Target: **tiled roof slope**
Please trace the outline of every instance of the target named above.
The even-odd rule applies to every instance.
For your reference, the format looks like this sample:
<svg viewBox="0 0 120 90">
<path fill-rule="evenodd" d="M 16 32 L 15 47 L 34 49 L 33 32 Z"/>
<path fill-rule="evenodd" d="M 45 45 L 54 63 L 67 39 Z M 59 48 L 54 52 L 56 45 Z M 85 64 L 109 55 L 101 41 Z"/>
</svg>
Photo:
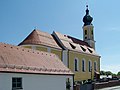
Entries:
<svg viewBox="0 0 120 90">
<path fill-rule="evenodd" d="M 71 39 L 72 39 L 73 42 L 80 45 L 84 45 L 88 47 L 90 47 L 88 43 L 79 39 L 69 36 L 66 36 Z"/>
<path fill-rule="evenodd" d="M 20 44 L 18 45 L 26 45 L 30 44 L 37 45 L 43 45 L 53 47 L 59 49 L 61 49 L 57 44 L 51 34 L 44 32 L 43 32 L 39 30 L 33 30 Z"/>
<path fill-rule="evenodd" d="M 15 46 L 6 44 L 0 43 L 0 72 L 6 72 L 25 73 L 42 74 L 47 74 L 68 75 L 73 75 L 73 74 L 61 61 L 55 54 L 48 53 L 46 52 L 42 52 L 35 50 L 24 48 L 19 46 Z"/>
<path fill-rule="evenodd" d="M 61 47 L 71 50 L 80 52 L 89 54 L 94 55 L 95 55 L 99 56 L 94 49 L 89 46 L 88 43 L 87 43 L 83 41 L 70 36 L 62 34 L 58 32 L 53 32 L 54 37 L 57 38 L 59 44 L 61 44 Z"/>
</svg>

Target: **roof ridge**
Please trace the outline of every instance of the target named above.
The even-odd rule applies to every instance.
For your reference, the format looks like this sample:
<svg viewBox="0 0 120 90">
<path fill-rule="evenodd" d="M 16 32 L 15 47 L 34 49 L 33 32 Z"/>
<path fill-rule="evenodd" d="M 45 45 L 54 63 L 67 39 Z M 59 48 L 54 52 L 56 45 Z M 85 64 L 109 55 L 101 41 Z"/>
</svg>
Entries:
<svg viewBox="0 0 120 90">
<path fill-rule="evenodd" d="M 53 37 L 52 38 L 52 34 L 49 34 L 49 33 L 38 30 L 34 29 L 21 43 L 18 45 L 32 44 L 39 45 L 43 45 L 47 46 L 47 45 L 51 47 L 58 48 L 56 49 L 61 49 L 57 44 Z"/>
</svg>

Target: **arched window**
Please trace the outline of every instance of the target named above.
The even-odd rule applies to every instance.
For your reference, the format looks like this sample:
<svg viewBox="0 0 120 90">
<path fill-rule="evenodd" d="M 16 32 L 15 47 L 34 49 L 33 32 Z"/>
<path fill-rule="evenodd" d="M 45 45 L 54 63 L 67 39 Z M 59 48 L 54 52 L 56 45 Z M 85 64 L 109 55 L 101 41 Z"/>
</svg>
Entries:
<svg viewBox="0 0 120 90">
<path fill-rule="evenodd" d="M 77 71 L 79 70 L 79 62 L 77 58 L 75 58 L 74 63 L 74 70 Z"/>
<path fill-rule="evenodd" d="M 94 65 L 94 70 L 97 71 L 97 62 L 95 60 Z"/>
<path fill-rule="evenodd" d="M 85 66 L 85 60 L 83 58 L 82 63 L 82 71 L 85 72 L 86 66 L 85 68 L 86 64 Z"/>
<path fill-rule="evenodd" d="M 90 59 L 88 63 L 89 72 L 91 72 L 92 67 L 92 63 Z"/>
</svg>

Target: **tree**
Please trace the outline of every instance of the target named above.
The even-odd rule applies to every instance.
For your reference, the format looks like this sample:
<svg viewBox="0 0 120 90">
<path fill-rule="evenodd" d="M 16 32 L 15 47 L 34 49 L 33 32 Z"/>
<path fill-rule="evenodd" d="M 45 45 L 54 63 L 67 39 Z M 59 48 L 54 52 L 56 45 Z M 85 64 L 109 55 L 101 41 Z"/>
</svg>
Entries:
<svg viewBox="0 0 120 90">
<path fill-rule="evenodd" d="M 100 71 L 100 75 L 116 75 L 110 71 Z"/>
<path fill-rule="evenodd" d="M 119 76 L 120 76 L 120 71 L 116 74 Z"/>
<path fill-rule="evenodd" d="M 105 71 L 100 71 L 100 75 L 105 75 Z"/>
<path fill-rule="evenodd" d="M 115 77 L 118 75 L 116 74 L 111 75 L 114 77 Z"/>
<path fill-rule="evenodd" d="M 106 71 L 105 74 L 106 75 L 112 75 L 114 74 L 110 71 Z"/>
</svg>

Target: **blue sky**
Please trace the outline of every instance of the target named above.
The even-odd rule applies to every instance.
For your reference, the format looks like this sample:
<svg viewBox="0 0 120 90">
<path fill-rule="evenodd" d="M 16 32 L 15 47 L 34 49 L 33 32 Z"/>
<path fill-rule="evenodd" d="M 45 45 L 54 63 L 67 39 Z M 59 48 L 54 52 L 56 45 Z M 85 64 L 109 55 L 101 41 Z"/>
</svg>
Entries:
<svg viewBox="0 0 120 90">
<path fill-rule="evenodd" d="M 110 71 L 117 73 L 116 72 L 120 71 L 120 34 L 119 36 L 120 30 L 120 4 L 119 6 L 120 0 L 0 0 L 0 42 L 9 43 L 9 44 L 18 45 L 36 26 L 36 28 L 46 32 L 51 33 L 54 31 L 62 32 L 61 33 L 73 36 L 77 38 L 82 39 L 83 35 L 82 32 L 82 28 L 83 24 L 82 19 L 85 14 L 86 6 L 85 8 L 87 2 L 88 3 L 90 12 L 90 14 L 94 19 L 93 21 L 94 29 L 96 44 L 96 48 L 97 52 L 101 55 L 101 70 L 105 70 Z"/>
</svg>

